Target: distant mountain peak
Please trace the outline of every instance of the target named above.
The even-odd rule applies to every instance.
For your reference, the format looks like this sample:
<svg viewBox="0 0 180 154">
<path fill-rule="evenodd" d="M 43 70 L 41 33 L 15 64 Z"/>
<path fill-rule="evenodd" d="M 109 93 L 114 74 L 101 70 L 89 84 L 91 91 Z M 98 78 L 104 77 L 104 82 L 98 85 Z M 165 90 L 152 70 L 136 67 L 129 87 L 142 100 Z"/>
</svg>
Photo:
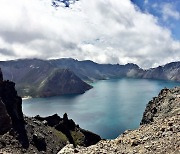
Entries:
<svg viewBox="0 0 180 154">
<path fill-rule="evenodd" d="M 125 66 L 127 67 L 139 69 L 140 68 L 137 64 L 131 63 L 127 63 Z"/>
</svg>

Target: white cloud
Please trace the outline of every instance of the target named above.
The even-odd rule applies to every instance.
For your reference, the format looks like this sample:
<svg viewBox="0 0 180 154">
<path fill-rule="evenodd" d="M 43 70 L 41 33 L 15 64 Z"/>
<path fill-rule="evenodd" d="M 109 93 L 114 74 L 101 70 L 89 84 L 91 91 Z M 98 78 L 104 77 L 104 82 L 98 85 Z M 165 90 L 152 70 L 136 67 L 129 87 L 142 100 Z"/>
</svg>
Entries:
<svg viewBox="0 0 180 154">
<path fill-rule="evenodd" d="M 11 5 L 11 0 L 1 0 L 0 5 L 1 14 L 0 15 L 0 49 L 1 60 L 16 58 L 26 58 L 30 57 L 47 58 L 53 58 L 70 57 L 81 60 L 88 59 L 103 63 L 120 63 L 124 64 L 130 62 L 136 63 L 142 67 L 146 68 L 162 64 L 180 59 L 180 42 L 172 39 L 171 34 L 169 30 L 159 26 L 156 18 L 149 14 L 145 14 L 136 9 L 134 5 L 128 0 L 124 1 L 114 0 L 81 0 L 72 5 L 68 8 L 60 7 L 56 9 L 51 6 L 51 0 L 17 0 Z"/>
<path fill-rule="evenodd" d="M 180 20 L 180 12 L 177 11 L 172 3 L 164 3 L 162 6 L 162 10 L 163 20 L 165 20 L 165 21 L 169 19 L 170 18 L 177 19 L 175 20 Z"/>
</svg>

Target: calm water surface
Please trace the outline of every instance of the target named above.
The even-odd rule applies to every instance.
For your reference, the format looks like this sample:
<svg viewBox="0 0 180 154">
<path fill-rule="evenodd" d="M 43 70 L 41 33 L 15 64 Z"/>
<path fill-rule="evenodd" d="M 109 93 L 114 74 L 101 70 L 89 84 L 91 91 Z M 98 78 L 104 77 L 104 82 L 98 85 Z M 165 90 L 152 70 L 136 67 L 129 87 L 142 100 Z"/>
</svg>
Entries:
<svg viewBox="0 0 180 154">
<path fill-rule="evenodd" d="M 103 138 L 110 139 L 115 138 L 126 130 L 129 129 L 133 129 L 138 127 L 142 117 L 146 104 L 155 96 L 159 93 L 162 88 L 166 87 L 171 88 L 176 86 L 180 86 L 180 83 L 176 82 L 164 81 L 157 80 L 135 79 L 113 79 L 107 80 L 99 81 L 93 84 L 94 88 L 81 95 L 71 95 L 54 97 L 46 98 L 35 98 L 23 100 L 23 110 L 24 114 L 30 116 L 34 116 L 38 114 L 42 116 L 48 116 L 57 113 L 62 117 L 65 112 L 78 124 L 83 128 L 94 132 L 98 134 Z"/>
</svg>

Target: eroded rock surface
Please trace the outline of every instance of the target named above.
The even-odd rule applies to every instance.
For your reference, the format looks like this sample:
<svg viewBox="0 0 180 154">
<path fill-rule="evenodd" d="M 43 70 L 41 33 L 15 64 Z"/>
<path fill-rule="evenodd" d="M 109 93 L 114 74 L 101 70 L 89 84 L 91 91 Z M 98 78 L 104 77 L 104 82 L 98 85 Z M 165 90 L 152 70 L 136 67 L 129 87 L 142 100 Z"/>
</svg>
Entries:
<svg viewBox="0 0 180 154">
<path fill-rule="evenodd" d="M 161 91 L 158 96 L 159 97 L 154 97 L 148 104 L 143 115 L 143 117 L 141 123 L 142 124 L 146 124 L 150 123 L 159 119 L 164 119 L 164 118 L 173 116 L 178 114 L 179 112 L 180 114 L 180 88 L 177 88 L 177 87 L 173 89 L 168 89 L 166 88 L 161 90 Z"/>
</svg>

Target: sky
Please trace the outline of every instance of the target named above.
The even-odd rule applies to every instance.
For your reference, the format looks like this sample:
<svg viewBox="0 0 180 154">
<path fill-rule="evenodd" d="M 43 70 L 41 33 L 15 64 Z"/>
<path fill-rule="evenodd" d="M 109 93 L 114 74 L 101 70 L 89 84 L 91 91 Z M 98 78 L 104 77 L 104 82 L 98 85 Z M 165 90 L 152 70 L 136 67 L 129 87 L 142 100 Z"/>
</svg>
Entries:
<svg viewBox="0 0 180 154">
<path fill-rule="evenodd" d="M 25 58 L 58 59 L 56 58 L 72 58 L 80 60 L 92 60 L 99 63 L 123 64 L 130 63 L 135 63 L 144 68 L 156 67 L 174 61 L 180 61 L 180 0 L 90 0 L 77 0 L 79 1 L 71 0 L 66 6 L 61 2 L 52 3 L 52 0 L 15 0 L 11 6 L 12 0 L 0 0 L 0 60 L 7 60 Z"/>
</svg>

